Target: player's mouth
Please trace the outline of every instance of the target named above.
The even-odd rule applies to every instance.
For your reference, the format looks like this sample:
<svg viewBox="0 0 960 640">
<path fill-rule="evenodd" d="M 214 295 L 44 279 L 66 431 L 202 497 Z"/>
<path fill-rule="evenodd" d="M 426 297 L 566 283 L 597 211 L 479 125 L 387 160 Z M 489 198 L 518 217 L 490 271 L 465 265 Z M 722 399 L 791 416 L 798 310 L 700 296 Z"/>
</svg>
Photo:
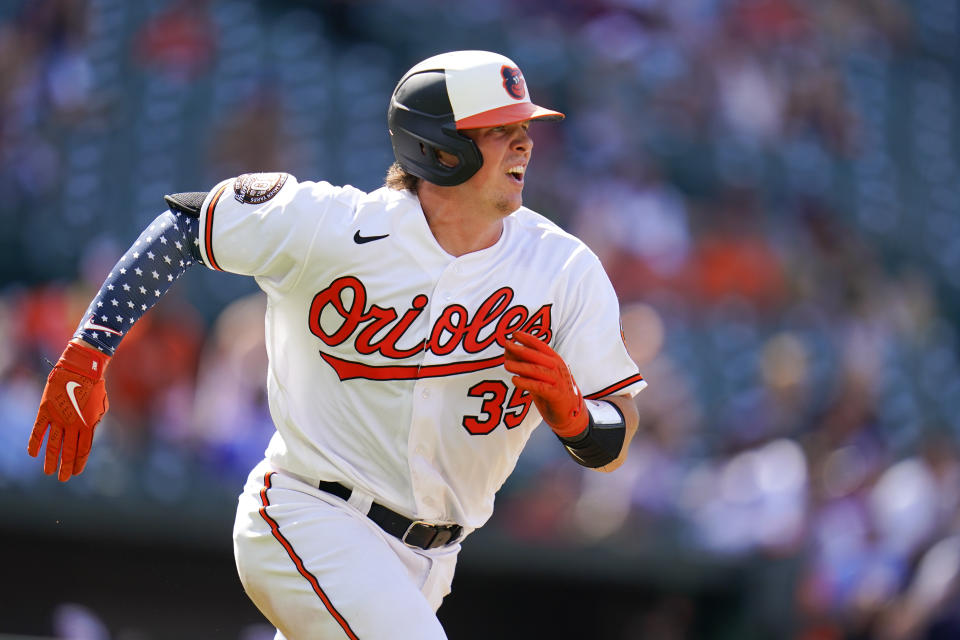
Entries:
<svg viewBox="0 0 960 640">
<path fill-rule="evenodd" d="M 526 167 L 523 165 L 515 165 L 507 169 L 506 174 L 515 182 L 522 185 L 524 180 L 525 171 Z"/>
</svg>

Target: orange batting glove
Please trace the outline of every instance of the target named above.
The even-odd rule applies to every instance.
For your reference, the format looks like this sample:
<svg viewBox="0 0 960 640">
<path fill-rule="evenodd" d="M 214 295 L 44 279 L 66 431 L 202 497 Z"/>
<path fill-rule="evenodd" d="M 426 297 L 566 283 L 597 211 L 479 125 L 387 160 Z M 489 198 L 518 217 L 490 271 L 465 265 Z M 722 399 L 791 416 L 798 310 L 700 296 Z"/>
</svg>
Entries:
<svg viewBox="0 0 960 640">
<path fill-rule="evenodd" d="M 49 475 L 55 472 L 59 463 L 59 481 L 65 481 L 83 471 L 90 452 L 93 434 L 96 426 L 109 407 L 103 376 L 110 357 L 94 348 L 75 342 L 70 342 L 49 375 L 41 400 L 36 421 L 29 439 L 28 453 L 35 458 L 41 449 L 43 439 L 49 427 L 50 433 L 48 438 L 44 463 L 44 472 Z"/>
<path fill-rule="evenodd" d="M 516 375 L 511 379 L 518 389 L 528 392 L 545 422 L 562 438 L 569 438 L 581 435 L 590 423 L 583 396 L 563 359 L 544 342 L 527 333 L 515 332 L 505 346 L 505 369 Z"/>
</svg>

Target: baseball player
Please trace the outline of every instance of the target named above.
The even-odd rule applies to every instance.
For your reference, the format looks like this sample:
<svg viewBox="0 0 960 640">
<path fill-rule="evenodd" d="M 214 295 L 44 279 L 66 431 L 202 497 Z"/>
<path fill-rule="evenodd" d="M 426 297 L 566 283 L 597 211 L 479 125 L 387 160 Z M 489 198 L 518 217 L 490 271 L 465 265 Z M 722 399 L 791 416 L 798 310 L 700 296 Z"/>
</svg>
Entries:
<svg viewBox="0 0 960 640">
<path fill-rule="evenodd" d="M 560 120 L 563 114 L 532 104 L 521 69 L 505 56 L 483 51 L 456 51 L 431 57 L 410 69 L 397 84 L 388 107 L 388 124 L 395 157 L 384 187 L 370 193 L 325 182 L 302 182 L 287 173 L 248 174 L 222 181 L 208 192 L 165 196 L 169 208 L 146 229 L 110 273 L 48 379 L 27 450 L 36 457 L 47 434 L 44 471 L 65 480 L 84 470 L 95 426 L 109 406 L 103 380 L 112 355 L 129 327 L 193 264 L 254 277 L 267 296 L 266 329 L 269 405 L 277 430 L 240 496 L 234 531 L 235 559 L 246 592 L 284 639 L 445 639 L 435 612 L 450 589 L 460 543 L 491 516 L 495 494 L 511 472 L 533 429 L 544 421 L 577 464 L 607 472 L 621 465 L 638 422 L 632 397 L 646 385 L 622 343 L 617 298 L 596 256 L 580 241 L 522 204 L 522 190 L 533 146 L 529 128 L 533 120 Z"/>
</svg>

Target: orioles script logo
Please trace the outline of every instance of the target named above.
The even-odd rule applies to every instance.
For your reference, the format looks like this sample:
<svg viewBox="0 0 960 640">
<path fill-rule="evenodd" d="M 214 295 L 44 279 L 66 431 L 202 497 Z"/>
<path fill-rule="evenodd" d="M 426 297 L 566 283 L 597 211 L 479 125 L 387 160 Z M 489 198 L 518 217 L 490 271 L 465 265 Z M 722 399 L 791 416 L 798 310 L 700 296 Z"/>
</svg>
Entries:
<svg viewBox="0 0 960 640">
<path fill-rule="evenodd" d="M 479 353 L 496 343 L 503 347 L 508 336 L 519 329 L 548 342 L 551 336 L 551 304 L 544 305 L 533 314 L 523 305 L 510 306 L 515 293 L 508 287 L 503 287 L 490 294 L 472 314 L 462 305 L 452 304 L 443 309 L 427 337 L 407 347 L 403 339 L 416 319 L 422 314 L 428 303 L 427 295 L 419 294 L 414 297 L 409 308 L 400 315 L 396 309 L 367 304 L 367 292 L 362 282 L 354 276 L 345 276 L 337 279 L 313 298 L 309 313 L 309 329 L 328 346 L 338 346 L 352 339 L 355 351 L 363 356 L 376 353 L 391 359 L 405 359 L 424 351 L 443 356 L 451 353 L 461 346 L 468 353 Z M 502 353 L 494 357 L 433 365 L 372 365 L 342 359 L 321 351 L 321 356 L 336 372 L 341 380 L 360 378 L 379 380 L 416 379 L 460 374 L 499 366 L 504 360 Z M 326 310 L 325 323 L 333 326 L 329 332 L 321 325 L 321 316 Z"/>
</svg>

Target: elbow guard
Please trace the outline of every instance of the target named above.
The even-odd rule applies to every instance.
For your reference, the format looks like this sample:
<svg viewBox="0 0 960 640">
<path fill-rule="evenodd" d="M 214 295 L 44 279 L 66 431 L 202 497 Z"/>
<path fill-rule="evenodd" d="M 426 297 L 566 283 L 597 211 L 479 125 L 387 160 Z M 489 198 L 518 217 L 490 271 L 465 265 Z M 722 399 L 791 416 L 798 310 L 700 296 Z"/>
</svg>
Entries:
<svg viewBox="0 0 960 640">
<path fill-rule="evenodd" d="M 614 461 L 620 454 L 625 437 L 625 419 L 619 408 L 611 402 L 603 401 L 585 400 L 589 418 L 588 426 L 584 433 L 571 438 L 558 437 L 571 457 L 580 465 L 590 468 L 602 467 Z"/>
<path fill-rule="evenodd" d="M 199 218 L 202 204 L 209 192 L 185 192 L 164 196 L 164 200 L 171 211 L 180 212 L 192 218 Z"/>
</svg>

